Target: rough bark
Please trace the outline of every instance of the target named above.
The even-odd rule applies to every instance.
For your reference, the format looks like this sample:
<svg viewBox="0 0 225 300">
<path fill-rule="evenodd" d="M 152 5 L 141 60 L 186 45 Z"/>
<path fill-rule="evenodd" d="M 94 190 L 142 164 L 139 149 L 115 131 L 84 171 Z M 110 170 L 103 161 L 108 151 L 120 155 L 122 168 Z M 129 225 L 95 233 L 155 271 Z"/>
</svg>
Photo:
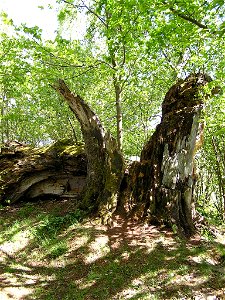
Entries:
<svg viewBox="0 0 225 300">
<path fill-rule="evenodd" d="M 75 145 L 71 140 L 64 140 L 47 147 L 37 148 L 32 148 L 17 142 L 11 142 L 6 144 L 1 148 L 0 161 L 0 204 L 12 204 L 19 201 L 28 201 L 41 198 L 54 196 L 57 197 L 75 199 L 79 196 L 85 184 L 87 171 L 87 163 L 86 156 L 82 145 Z"/>
<path fill-rule="evenodd" d="M 208 76 L 200 74 L 196 75 L 192 75 L 172 86 L 166 95 L 162 105 L 162 119 L 155 132 L 142 150 L 140 162 L 136 162 L 131 166 L 128 181 L 127 197 L 125 203 L 126 209 L 140 217 L 146 218 L 151 222 L 174 224 L 178 231 L 187 235 L 191 235 L 195 230 L 192 217 L 193 192 L 195 179 L 194 168 L 194 159 L 196 143 L 199 132 L 199 125 L 201 113 L 203 106 L 203 100 L 199 90 L 210 80 Z"/>
<path fill-rule="evenodd" d="M 117 206 L 118 197 L 118 193 L 121 181 L 123 177 L 124 169 L 124 164 L 123 157 L 118 148 L 116 141 L 109 133 L 105 131 L 98 117 L 84 101 L 81 97 L 72 93 L 63 80 L 59 80 L 57 84 L 53 88 L 62 95 L 74 113 L 77 119 L 80 123 L 85 145 L 85 152 L 88 160 L 87 173 L 87 182 L 84 190 L 82 194 L 81 205 L 82 208 L 92 211 L 97 211 L 102 219 L 103 223 L 107 223 Z"/>
</svg>

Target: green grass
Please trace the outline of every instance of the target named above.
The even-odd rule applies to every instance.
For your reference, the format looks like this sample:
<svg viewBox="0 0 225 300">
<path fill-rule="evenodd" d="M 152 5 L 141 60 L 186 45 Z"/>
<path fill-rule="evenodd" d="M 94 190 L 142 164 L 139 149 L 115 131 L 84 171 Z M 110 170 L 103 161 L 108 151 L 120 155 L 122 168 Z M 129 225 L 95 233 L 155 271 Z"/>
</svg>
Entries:
<svg viewBox="0 0 225 300">
<path fill-rule="evenodd" d="M 68 213 L 64 216 L 44 215 L 40 215 L 39 218 L 40 220 L 37 226 L 36 226 L 32 229 L 32 233 L 35 238 L 41 243 L 44 241 L 46 244 L 46 240 L 51 240 L 56 238 L 62 230 L 71 225 L 74 224 L 78 223 L 81 219 L 81 215 L 80 211 L 75 211 L 77 212 Z"/>
<path fill-rule="evenodd" d="M 31 203 L 26 203 L 25 205 L 20 208 L 18 212 L 18 216 L 21 218 L 25 218 L 30 217 L 31 213 L 33 213 L 35 210 L 35 208 L 33 204 Z"/>
<path fill-rule="evenodd" d="M 48 257 L 52 259 L 55 259 L 66 253 L 68 250 L 68 248 L 66 242 L 62 241 L 60 242 L 56 242 L 56 244 L 51 246 L 50 246 L 49 250 Z"/>
<path fill-rule="evenodd" d="M 88 222 L 82 222 L 82 215 L 80 211 L 71 211 L 70 206 L 65 209 L 64 204 L 56 202 L 49 207 L 47 202 L 40 205 L 36 203 L 22 205 L 16 208 L 0 208 L 0 218 L 5 221 L 0 223 L 1 276 L 0 287 L 0 299 L 5 297 L 11 287 L 13 291 L 11 298 L 18 299 L 16 293 L 23 294 L 21 299 L 26 300 L 36 299 L 51 300 L 100 300 L 139 299 L 143 300 L 162 299 L 193 299 L 197 296 L 212 295 L 220 297 L 225 291 L 225 273 L 224 266 L 225 248 L 223 244 L 211 239 L 205 239 L 198 243 L 194 244 L 167 235 L 159 229 L 155 235 L 150 232 L 141 236 L 129 227 L 124 225 L 116 230 Z"/>
</svg>

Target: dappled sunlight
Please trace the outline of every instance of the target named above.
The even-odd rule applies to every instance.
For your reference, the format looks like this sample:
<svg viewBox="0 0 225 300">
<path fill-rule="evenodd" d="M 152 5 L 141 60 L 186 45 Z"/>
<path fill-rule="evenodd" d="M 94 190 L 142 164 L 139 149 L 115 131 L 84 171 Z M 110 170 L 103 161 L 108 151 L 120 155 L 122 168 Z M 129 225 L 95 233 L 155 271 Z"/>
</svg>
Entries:
<svg viewBox="0 0 225 300">
<path fill-rule="evenodd" d="M 23 287 L 15 287 L 9 286 L 11 287 L 2 288 L 0 292 L 0 298 L 3 300 L 8 300 L 12 299 L 17 300 L 23 299 L 24 297 L 28 296 L 32 293 L 32 289 L 27 288 Z"/>
<path fill-rule="evenodd" d="M 123 252 L 121 255 L 121 259 L 125 261 L 128 261 L 130 256 L 130 253 L 127 251 Z"/>
<path fill-rule="evenodd" d="M 12 262 L 8 261 L 7 264 L 2 263 L 0 270 L 1 270 L 0 281 L 0 299 L 23 299 L 33 293 L 33 289 L 37 284 L 44 287 L 48 282 L 48 284 L 54 279 L 54 275 L 50 276 L 43 276 L 43 274 L 34 274 L 31 267 L 29 267 Z M 6 269 L 3 271 L 4 264 Z"/>
<path fill-rule="evenodd" d="M 35 216 L 29 207 L 30 217 L 27 217 L 26 209 L 15 211 L 4 215 L 7 225 L 13 214 L 16 220 L 16 227 L 12 222 L 10 226 L 1 225 L 0 237 L 2 242 L 1 246 L 0 277 L 0 299 L 16 299 L 20 300 L 43 299 L 79 299 L 86 300 L 97 299 L 101 300 L 150 299 L 190 299 L 197 297 L 196 299 L 207 299 L 206 295 L 224 295 L 225 277 L 224 264 L 221 260 L 221 254 L 224 248 L 223 244 L 211 243 L 197 236 L 188 241 L 178 239 L 173 232 L 163 227 L 150 226 L 117 216 L 113 219 L 113 227 L 102 226 L 93 220 L 77 223 L 66 216 L 59 216 L 56 210 L 51 211 L 46 203 L 48 212 L 44 213 L 42 204 L 42 214 L 38 213 L 37 203 L 35 206 Z M 23 218 L 24 213 L 26 217 L 26 224 Z"/>
<path fill-rule="evenodd" d="M 89 252 L 86 256 L 85 259 L 85 263 L 89 264 L 105 256 L 110 252 L 110 247 L 109 249 L 108 242 L 109 240 L 107 236 L 101 235 L 99 236 L 97 236 L 95 240 L 90 243 L 88 247 L 89 248 Z"/>
<path fill-rule="evenodd" d="M 12 237 L 12 241 L 6 241 L 0 245 L 0 254 L 1 252 L 5 253 L 9 256 L 13 256 L 18 252 L 22 251 L 30 242 L 30 234 L 29 230 L 26 230 L 18 232 Z"/>
<path fill-rule="evenodd" d="M 225 247 L 225 231 L 224 229 L 223 234 L 219 233 L 218 232 L 215 240 L 216 242 L 224 245 Z"/>
<path fill-rule="evenodd" d="M 90 238 L 86 235 L 78 234 L 76 235 L 76 239 L 73 238 L 68 241 L 68 245 L 70 249 L 70 251 L 74 251 L 79 249 L 81 247 L 87 244 L 87 243 L 89 239 Z"/>
</svg>

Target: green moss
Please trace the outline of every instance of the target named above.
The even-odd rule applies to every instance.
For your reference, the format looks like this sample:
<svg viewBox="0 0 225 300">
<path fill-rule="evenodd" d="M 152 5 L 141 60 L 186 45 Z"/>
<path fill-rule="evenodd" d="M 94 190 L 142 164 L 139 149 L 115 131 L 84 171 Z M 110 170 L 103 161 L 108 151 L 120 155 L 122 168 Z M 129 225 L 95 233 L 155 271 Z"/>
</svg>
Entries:
<svg viewBox="0 0 225 300">
<path fill-rule="evenodd" d="M 83 144 L 80 144 L 76 145 L 66 146 L 64 150 L 63 151 L 62 153 L 61 151 L 61 155 L 66 154 L 74 155 L 76 154 L 80 154 L 84 152 L 84 146 Z"/>
<path fill-rule="evenodd" d="M 44 155 L 42 154 L 50 155 L 55 154 L 53 155 L 61 156 L 66 154 L 71 155 L 76 155 L 80 154 L 84 152 L 84 144 L 82 143 L 74 144 L 76 143 L 72 140 L 68 139 L 63 139 L 58 141 L 53 144 L 43 147 L 33 149 L 31 153 L 35 156 L 36 155 Z"/>
<path fill-rule="evenodd" d="M 52 145 L 46 150 L 49 152 L 56 152 L 59 156 L 67 154 L 70 155 L 80 154 L 84 152 L 84 144 L 82 143 L 75 144 L 75 142 L 69 139 L 65 139 L 58 141 Z"/>
</svg>

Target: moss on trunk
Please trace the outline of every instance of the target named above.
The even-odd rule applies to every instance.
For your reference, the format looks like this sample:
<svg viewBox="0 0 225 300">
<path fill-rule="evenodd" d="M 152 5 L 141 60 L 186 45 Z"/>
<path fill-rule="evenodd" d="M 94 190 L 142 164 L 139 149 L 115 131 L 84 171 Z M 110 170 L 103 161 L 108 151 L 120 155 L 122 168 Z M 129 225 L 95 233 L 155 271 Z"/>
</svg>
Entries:
<svg viewBox="0 0 225 300">
<path fill-rule="evenodd" d="M 117 206 L 118 196 L 120 186 L 124 171 L 124 162 L 123 157 L 118 148 L 116 141 L 109 133 L 105 131 L 98 117 L 91 109 L 87 103 L 79 96 L 73 94 L 63 80 L 59 80 L 54 89 L 61 94 L 69 105 L 71 109 L 80 123 L 85 145 L 85 152 L 88 160 L 87 173 L 87 182 L 82 194 L 81 203 L 81 207 L 84 209 L 92 212 L 96 210 L 102 219 L 103 223 L 108 223 Z"/>
</svg>

